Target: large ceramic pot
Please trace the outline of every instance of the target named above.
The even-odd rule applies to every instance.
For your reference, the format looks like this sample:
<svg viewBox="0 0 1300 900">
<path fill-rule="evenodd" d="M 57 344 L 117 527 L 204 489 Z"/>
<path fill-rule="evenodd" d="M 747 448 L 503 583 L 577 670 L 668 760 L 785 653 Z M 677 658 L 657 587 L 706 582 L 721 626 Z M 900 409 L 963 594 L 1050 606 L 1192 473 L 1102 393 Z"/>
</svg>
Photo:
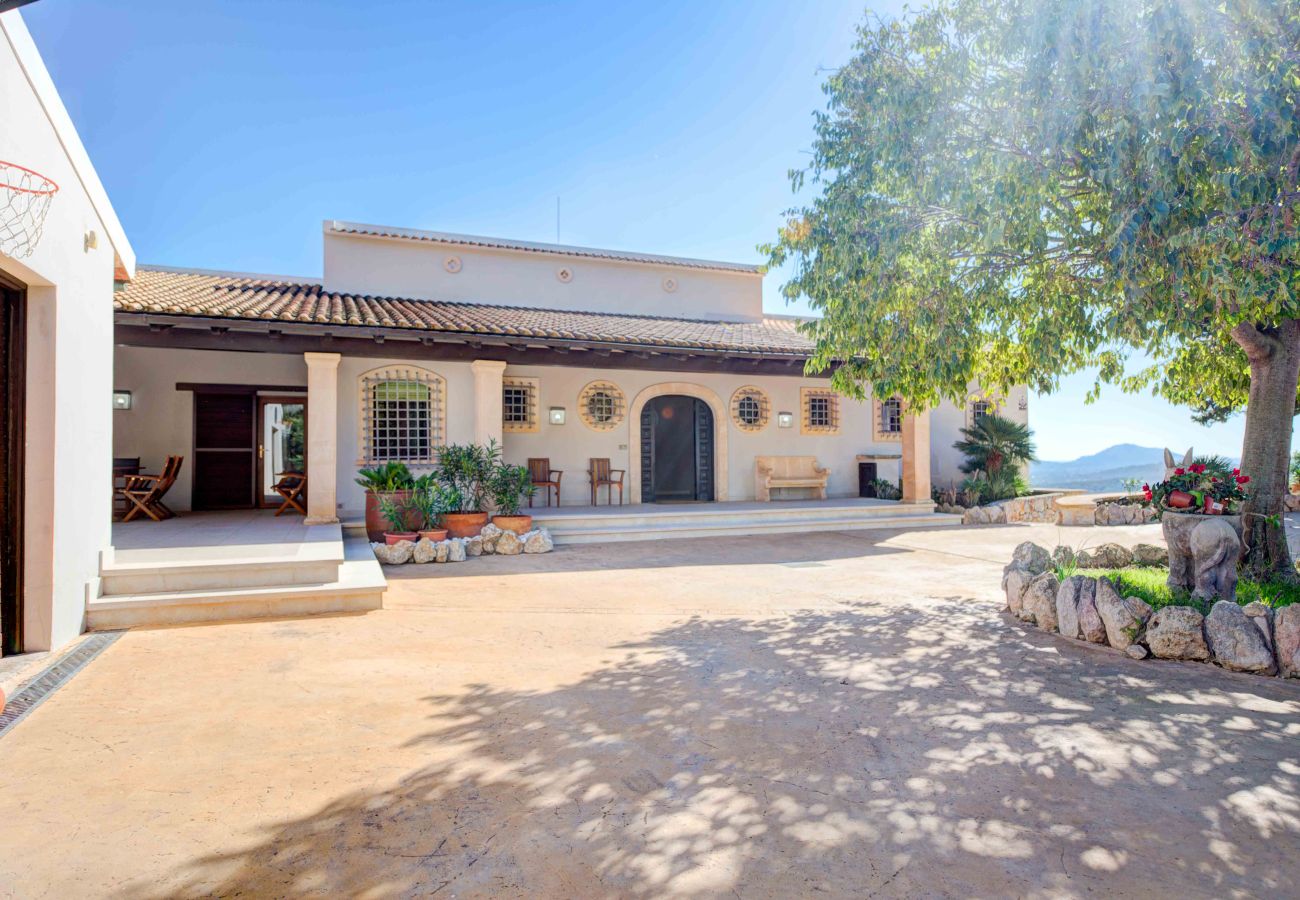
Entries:
<svg viewBox="0 0 1300 900">
<path fill-rule="evenodd" d="M 1176 490 L 1171 492 L 1166 498 L 1166 502 L 1169 507 L 1175 509 L 1189 509 L 1195 506 L 1195 498 L 1188 492 Z"/>
<path fill-rule="evenodd" d="M 511 531 L 522 536 L 531 529 L 532 521 L 531 515 L 519 515 L 497 515 L 492 517 L 492 523 L 504 531 Z"/>
<path fill-rule="evenodd" d="M 488 514 L 484 512 L 462 512 L 458 513 L 445 513 L 441 518 L 441 522 L 448 532 L 449 536 L 455 538 L 467 538 L 477 536 L 488 521 Z"/>
<path fill-rule="evenodd" d="M 382 542 L 384 533 L 389 530 L 390 525 L 383 516 L 380 507 L 381 499 L 391 497 L 396 503 L 403 504 L 407 502 L 412 492 L 408 490 L 385 492 L 378 492 L 367 490 L 365 497 L 365 522 L 368 539 L 372 542 Z M 408 521 L 408 527 L 413 523 Z"/>
<path fill-rule="evenodd" d="M 419 536 L 417 532 L 384 532 L 384 539 L 386 544 L 392 546 L 403 541 L 415 542 Z"/>
<path fill-rule="evenodd" d="M 448 536 L 448 530 L 439 528 L 437 529 L 419 530 L 419 538 L 425 539 L 435 543 L 445 540 Z"/>
</svg>

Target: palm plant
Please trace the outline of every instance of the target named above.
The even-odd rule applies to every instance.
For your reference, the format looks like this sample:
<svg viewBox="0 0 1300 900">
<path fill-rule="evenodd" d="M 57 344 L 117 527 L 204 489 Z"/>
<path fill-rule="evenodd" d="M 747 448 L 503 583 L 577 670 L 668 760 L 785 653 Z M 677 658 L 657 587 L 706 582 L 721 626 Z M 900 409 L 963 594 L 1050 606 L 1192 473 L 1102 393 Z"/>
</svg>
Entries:
<svg viewBox="0 0 1300 900">
<path fill-rule="evenodd" d="M 1036 450 L 1031 431 L 1028 426 L 994 414 L 987 414 L 979 418 L 972 426 L 962 429 L 963 439 L 952 445 L 966 457 L 961 467 L 962 471 L 969 473 L 985 472 L 991 482 L 995 480 L 1006 466 L 1016 467 L 1036 459 Z"/>
</svg>

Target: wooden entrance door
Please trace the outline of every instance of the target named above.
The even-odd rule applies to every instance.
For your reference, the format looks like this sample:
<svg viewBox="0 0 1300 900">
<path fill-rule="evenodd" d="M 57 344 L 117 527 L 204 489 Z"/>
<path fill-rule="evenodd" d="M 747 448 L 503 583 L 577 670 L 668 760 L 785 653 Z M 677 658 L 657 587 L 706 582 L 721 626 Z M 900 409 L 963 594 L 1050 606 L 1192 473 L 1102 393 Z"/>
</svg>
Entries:
<svg viewBox="0 0 1300 900">
<path fill-rule="evenodd" d="M 670 395 L 651 399 L 643 408 L 641 422 L 642 499 L 646 502 L 705 501 L 713 499 L 713 412 L 705 401 L 690 397 Z"/>
<path fill-rule="evenodd" d="M 256 395 L 251 392 L 234 393 L 201 392 L 194 394 L 194 455 L 193 488 L 191 505 L 194 510 L 210 510 L 252 508 L 256 505 L 255 483 L 258 469 L 256 462 Z"/>
<path fill-rule="evenodd" d="M 26 367 L 25 292 L 17 286 L 0 279 L 0 374 L 4 375 L 0 389 L 0 656 L 16 654 L 23 650 L 23 515 L 25 383 Z"/>
<path fill-rule="evenodd" d="M 272 489 L 285 473 L 306 473 L 306 427 L 307 405 L 305 396 L 270 397 L 263 396 L 258 398 L 258 439 L 257 454 L 259 461 L 259 505 L 263 507 L 279 507 L 283 498 Z"/>
</svg>

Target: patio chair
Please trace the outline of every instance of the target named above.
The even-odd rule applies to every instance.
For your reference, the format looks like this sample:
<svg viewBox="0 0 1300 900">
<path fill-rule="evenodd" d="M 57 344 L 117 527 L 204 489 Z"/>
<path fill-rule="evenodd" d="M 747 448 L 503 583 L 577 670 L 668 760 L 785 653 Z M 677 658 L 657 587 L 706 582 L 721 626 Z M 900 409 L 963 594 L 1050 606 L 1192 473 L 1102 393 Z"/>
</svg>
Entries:
<svg viewBox="0 0 1300 900">
<path fill-rule="evenodd" d="M 304 473 L 294 472 L 283 472 L 276 483 L 272 485 L 272 489 L 281 497 L 283 501 L 275 513 L 276 517 L 291 509 L 305 516 L 306 510 L 303 504 L 303 498 L 307 484 L 307 477 Z"/>
<path fill-rule="evenodd" d="M 620 499 L 619 504 L 623 505 L 624 500 L 623 491 L 623 481 L 625 470 L 612 470 L 609 458 L 590 458 L 588 472 L 591 489 L 591 505 L 598 505 L 598 489 L 602 486 L 607 487 L 607 500 L 612 506 L 612 490 L 614 486 L 618 487 Z"/>
<path fill-rule="evenodd" d="M 554 470 L 550 468 L 549 458 L 528 458 L 527 465 L 531 482 L 535 487 L 544 489 L 547 507 L 551 506 L 551 492 L 554 491 L 556 507 L 560 505 L 560 493 L 563 470 Z M 533 504 L 533 497 L 529 496 L 527 505 L 531 508 Z"/>
<path fill-rule="evenodd" d="M 183 462 L 183 456 L 168 456 L 160 474 L 156 475 L 139 474 L 126 476 L 124 486 L 118 492 L 127 502 L 129 507 L 121 521 L 128 522 L 143 513 L 155 522 L 174 517 L 174 513 L 161 500 L 175 483 Z"/>
</svg>

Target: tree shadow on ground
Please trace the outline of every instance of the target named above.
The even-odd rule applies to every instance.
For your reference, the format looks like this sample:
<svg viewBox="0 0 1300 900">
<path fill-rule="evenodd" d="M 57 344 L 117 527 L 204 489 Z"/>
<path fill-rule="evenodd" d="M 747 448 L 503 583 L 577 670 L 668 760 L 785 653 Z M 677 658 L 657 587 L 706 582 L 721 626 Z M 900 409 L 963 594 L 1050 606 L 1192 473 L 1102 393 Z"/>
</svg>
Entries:
<svg viewBox="0 0 1300 900">
<path fill-rule="evenodd" d="M 473 685 L 461 692 L 429 697 L 429 729 L 413 743 L 428 753 L 427 765 L 339 797 L 310 816 L 279 822 L 241 852 L 198 859 L 177 872 L 186 882 L 165 895 L 453 895 L 612 896 L 714 895 L 787 897 L 809 895 L 1037 896 L 1087 893 L 1273 895 L 1293 891 L 1300 824 L 1300 693 L 1295 686 L 1194 665 L 1138 663 L 1106 651 L 1062 644 L 990 614 L 990 606 L 948 597 L 915 606 L 875 606 L 763 619 L 691 619 L 616 648 L 618 658 L 565 687 L 533 692 Z"/>
</svg>

